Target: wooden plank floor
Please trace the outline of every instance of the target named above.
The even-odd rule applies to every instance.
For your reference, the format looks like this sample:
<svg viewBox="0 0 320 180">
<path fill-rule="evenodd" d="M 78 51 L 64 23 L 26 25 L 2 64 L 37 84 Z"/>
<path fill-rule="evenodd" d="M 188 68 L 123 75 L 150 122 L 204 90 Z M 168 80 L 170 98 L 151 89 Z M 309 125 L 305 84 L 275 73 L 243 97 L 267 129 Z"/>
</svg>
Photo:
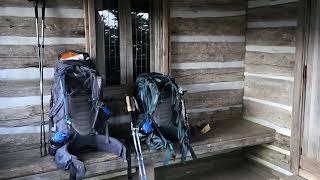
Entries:
<svg viewBox="0 0 320 180">
<path fill-rule="evenodd" d="M 195 138 L 192 145 L 196 153 L 199 157 L 209 156 L 213 154 L 238 148 L 271 142 L 274 140 L 274 131 L 270 129 L 248 121 L 242 120 L 237 120 L 233 121 L 229 121 L 217 122 L 211 125 L 213 130 L 203 136 Z M 12 153 L 5 153 L 0 155 L 0 179 L 23 177 L 26 179 L 33 179 L 37 178 L 46 179 L 60 179 L 67 178 L 68 174 L 60 170 L 57 170 L 52 160 L 53 158 L 49 156 L 42 158 L 39 157 L 39 152 L 38 148 L 33 150 L 29 150 Z M 87 176 L 90 177 L 109 171 L 122 170 L 126 168 L 127 164 L 113 155 L 99 152 L 101 153 L 87 154 L 84 155 L 80 158 L 85 161 L 87 172 Z M 152 158 L 154 162 L 161 166 L 164 159 L 164 152 L 144 151 L 144 153 L 145 159 Z"/>
<path fill-rule="evenodd" d="M 252 164 L 245 159 L 240 150 L 235 152 L 218 155 L 214 157 L 209 157 L 199 160 L 187 163 L 186 165 L 179 164 L 171 166 L 165 167 L 156 168 L 155 171 L 156 176 L 155 180 L 197 180 L 236 180 L 278 180 L 279 177 L 263 169 L 258 166 L 252 168 Z M 111 180 L 126 180 L 127 178 L 125 174 L 122 176 L 109 179 Z M 98 179 L 106 179 L 109 177 L 107 175 L 98 177 Z M 137 173 L 135 173 L 135 177 L 137 177 Z"/>
</svg>

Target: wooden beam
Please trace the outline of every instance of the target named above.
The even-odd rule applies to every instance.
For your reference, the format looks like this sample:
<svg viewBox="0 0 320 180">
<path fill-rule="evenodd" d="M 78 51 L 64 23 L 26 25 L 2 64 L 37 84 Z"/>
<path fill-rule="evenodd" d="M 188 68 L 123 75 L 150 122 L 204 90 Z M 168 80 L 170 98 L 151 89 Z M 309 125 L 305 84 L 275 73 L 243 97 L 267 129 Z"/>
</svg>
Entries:
<svg viewBox="0 0 320 180">
<path fill-rule="evenodd" d="M 169 48 L 170 44 L 169 21 L 170 17 L 169 12 L 168 2 L 165 0 L 154 0 L 149 2 L 151 2 L 151 22 L 150 20 L 151 28 L 151 33 L 150 60 L 151 58 L 150 67 L 150 71 L 160 72 L 161 73 L 165 74 L 169 74 L 170 65 L 169 60 L 169 56 L 170 52 Z"/>
<path fill-rule="evenodd" d="M 107 83 L 104 83 L 106 79 L 106 72 L 105 49 L 105 25 L 101 16 L 97 14 L 96 23 L 96 42 L 97 44 L 96 49 L 97 47 L 96 54 L 96 68 L 98 71 L 103 80 L 103 84 L 105 85 Z M 99 11 L 103 10 L 103 0 L 96 0 L 96 10 Z"/>
<path fill-rule="evenodd" d="M 119 1 L 118 8 L 119 6 L 119 19 L 120 47 L 120 60 L 121 84 L 126 85 L 132 84 L 133 82 L 133 66 L 132 37 L 132 33 L 131 12 L 131 2 L 130 0 L 125 2 L 123 1 Z"/>
<path fill-rule="evenodd" d="M 89 31 L 88 16 L 88 8 L 87 3 L 88 5 L 88 0 L 83 0 L 84 16 L 84 24 L 85 34 L 85 38 L 86 52 L 89 52 L 89 39 L 90 41 L 89 35 Z"/>
<path fill-rule="evenodd" d="M 171 63 L 169 58 L 170 48 L 169 50 L 170 38 L 169 28 L 170 12 L 170 8 L 167 0 L 162 0 L 162 22 L 163 44 L 162 49 L 163 47 L 162 67 L 163 65 L 162 72 L 165 74 L 169 74 L 170 70 L 170 65 Z"/>
<path fill-rule="evenodd" d="M 91 59 L 96 63 L 96 31 L 95 14 L 95 1 L 91 0 L 84 0 L 84 7 L 85 13 L 84 17 L 85 25 L 86 50 L 90 55 Z"/>
<path fill-rule="evenodd" d="M 308 31 L 309 19 L 308 15 L 310 6 L 307 0 L 300 0 L 298 8 L 298 27 L 297 31 L 296 60 L 295 77 L 293 95 L 294 99 L 293 100 L 293 108 L 291 128 L 292 133 L 290 147 L 290 169 L 295 175 L 299 175 L 299 168 L 301 148 L 301 140 L 302 124 L 304 115 L 305 87 L 305 75 L 306 71 L 305 67 L 306 55 L 306 46 L 307 40 L 306 35 Z"/>
</svg>

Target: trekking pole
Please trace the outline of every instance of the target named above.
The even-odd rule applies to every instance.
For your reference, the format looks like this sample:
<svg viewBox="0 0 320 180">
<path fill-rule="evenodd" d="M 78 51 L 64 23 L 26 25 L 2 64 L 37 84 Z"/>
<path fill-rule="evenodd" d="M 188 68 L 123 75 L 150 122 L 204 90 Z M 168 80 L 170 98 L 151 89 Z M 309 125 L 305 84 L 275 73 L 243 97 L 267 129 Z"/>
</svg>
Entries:
<svg viewBox="0 0 320 180">
<path fill-rule="evenodd" d="M 34 1 L 35 19 L 35 27 L 36 31 L 37 45 L 38 61 L 40 78 L 40 95 L 42 91 L 41 74 L 41 48 L 40 41 L 39 28 L 38 24 L 39 22 L 38 17 L 39 19 L 38 12 L 38 7 L 39 1 L 37 0 Z M 43 118 L 42 114 L 42 107 L 41 105 L 41 109 L 40 116 L 41 116 L 40 123 L 40 150 L 41 158 L 43 155 L 42 151 L 43 145 L 43 137 L 42 118 Z M 40 98 L 42 105 L 42 95 Z M 32 1 L 34 0 L 29 0 Z"/>
<path fill-rule="evenodd" d="M 142 151 L 139 136 L 139 129 L 137 126 L 136 118 L 135 113 L 135 109 L 136 103 L 131 101 L 134 101 L 128 96 L 126 96 L 127 109 L 130 114 L 131 122 L 131 128 L 133 139 L 134 144 L 136 152 L 137 162 L 138 160 L 139 173 L 141 180 L 147 180 L 147 178 L 144 163 Z"/>
<path fill-rule="evenodd" d="M 42 41 L 40 46 L 40 42 L 39 32 L 38 21 L 38 0 L 37 0 L 35 8 L 36 20 L 36 29 L 37 33 L 38 49 L 39 66 L 40 78 L 40 95 L 41 105 L 41 109 L 40 118 L 41 116 L 40 123 L 40 152 L 41 156 L 46 155 L 47 155 L 46 143 L 45 130 L 44 113 L 44 109 L 43 90 L 43 69 L 44 49 L 44 30 L 45 10 L 45 0 L 42 0 L 42 10 L 41 29 L 41 33 Z M 43 150 L 44 148 L 44 152 Z"/>
</svg>

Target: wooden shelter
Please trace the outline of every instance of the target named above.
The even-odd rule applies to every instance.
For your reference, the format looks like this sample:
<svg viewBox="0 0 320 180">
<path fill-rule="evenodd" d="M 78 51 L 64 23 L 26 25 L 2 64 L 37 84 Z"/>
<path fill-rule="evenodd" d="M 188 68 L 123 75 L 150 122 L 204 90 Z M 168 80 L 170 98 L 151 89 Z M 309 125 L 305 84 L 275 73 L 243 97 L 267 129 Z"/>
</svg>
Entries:
<svg viewBox="0 0 320 180">
<path fill-rule="evenodd" d="M 154 71 L 172 75 L 183 88 L 187 90 L 186 101 L 191 125 L 210 123 L 212 128 L 210 132 L 192 142 L 195 152 L 200 158 L 241 149 L 244 157 L 281 174 L 292 177 L 299 176 L 309 179 L 320 179 L 320 96 L 318 95 L 320 71 L 319 55 L 320 15 L 320 2 L 315 0 L 146 0 L 49 0 L 47 4 L 45 31 L 46 41 L 44 77 L 45 109 L 48 110 L 53 73 L 53 67 L 60 51 L 70 49 L 89 52 L 103 79 L 105 100 L 109 103 L 113 114 L 110 120 L 114 129 L 124 127 L 128 121 L 124 98 L 127 90 L 132 84 L 139 73 Z M 0 179 L 16 178 L 21 179 L 61 179 L 68 178 L 67 173 L 56 169 L 51 157 L 40 158 L 39 151 L 40 112 L 37 50 L 35 39 L 34 15 L 33 4 L 26 0 L 0 0 L 0 166 Z M 126 170 L 126 163 L 111 154 L 93 153 L 84 155 L 88 178 Z M 149 178 L 153 178 L 154 168 L 162 165 L 163 157 L 161 152 L 145 151 Z"/>
</svg>

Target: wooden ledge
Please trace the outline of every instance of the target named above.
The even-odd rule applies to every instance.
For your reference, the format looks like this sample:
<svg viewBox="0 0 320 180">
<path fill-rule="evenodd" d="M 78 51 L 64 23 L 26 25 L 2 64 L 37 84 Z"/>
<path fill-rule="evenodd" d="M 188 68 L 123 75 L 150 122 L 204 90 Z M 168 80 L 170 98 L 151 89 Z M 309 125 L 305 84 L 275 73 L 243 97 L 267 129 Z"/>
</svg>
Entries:
<svg viewBox="0 0 320 180">
<path fill-rule="evenodd" d="M 267 143 L 274 141 L 275 131 L 260 125 L 244 120 L 236 120 L 232 121 L 218 121 L 211 125 L 212 129 L 206 134 L 196 138 L 193 141 L 192 146 L 196 154 L 200 157 L 221 152 L 235 149 L 250 146 Z M 38 149 L 29 150 L 10 153 L 5 153 L 0 155 L 0 179 L 25 177 L 22 179 L 65 179 L 69 177 L 68 173 L 61 170 L 57 170 L 53 161 L 53 157 L 49 156 L 40 158 Z M 107 172 L 113 172 L 126 169 L 127 163 L 113 155 L 101 152 L 97 152 L 80 155 L 80 159 L 84 161 L 86 166 L 87 172 L 86 176 L 89 177 L 95 176 Z M 161 166 L 164 159 L 164 152 L 158 152 L 146 150 L 144 154 L 145 159 L 152 159 L 152 162 Z M 132 162 L 133 166 L 136 166 L 136 161 L 133 157 Z"/>
</svg>

